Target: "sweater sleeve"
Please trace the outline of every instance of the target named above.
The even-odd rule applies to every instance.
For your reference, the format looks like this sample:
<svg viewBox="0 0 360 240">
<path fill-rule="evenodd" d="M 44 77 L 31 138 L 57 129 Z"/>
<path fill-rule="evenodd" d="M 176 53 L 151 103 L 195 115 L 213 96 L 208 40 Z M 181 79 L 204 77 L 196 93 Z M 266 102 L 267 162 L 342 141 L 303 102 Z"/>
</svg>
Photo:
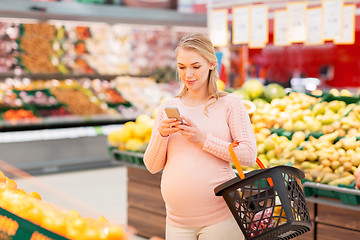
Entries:
<svg viewBox="0 0 360 240">
<path fill-rule="evenodd" d="M 229 106 L 226 113 L 227 121 L 229 126 L 232 139 L 233 142 L 238 141 L 239 145 L 233 149 L 241 165 L 251 166 L 255 163 L 257 155 L 257 147 L 255 137 L 250 120 L 244 105 L 239 97 L 231 97 L 228 103 Z M 231 162 L 232 161 L 228 147 L 230 142 L 225 141 L 215 137 L 208 133 L 205 141 L 203 146 L 203 150 L 208 152 L 226 161 Z"/>
<path fill-rule="evenodd" d="M 156 115 L 153 128 L 152 134 L 147 148 L 144 154 L 144 163 L 149 172 L 154 174 L 162 170 L 164 167 L 166 163 L 166 155 L 167 151 L 168 137 L 164 137 L 159 133 L 158 128 L 160 123 L 164 117 L 164 110 L 163 112 L 164 107 L 160 106 Z"/>
</svg>

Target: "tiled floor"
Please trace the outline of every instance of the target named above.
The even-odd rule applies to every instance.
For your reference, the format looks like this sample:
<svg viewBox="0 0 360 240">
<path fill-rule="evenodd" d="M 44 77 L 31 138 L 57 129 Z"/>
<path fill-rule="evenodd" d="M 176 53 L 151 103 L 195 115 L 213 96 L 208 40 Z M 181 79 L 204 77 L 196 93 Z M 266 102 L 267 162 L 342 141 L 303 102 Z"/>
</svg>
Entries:
<svg viewBox="0 0 360 240">
<path fill-rule="evenodd" d="M 127 223 L 127 172 L 126 167 L 116 166 L 115 167 L 80 171 L 54 174 L 25 178 L 19 178 L 15 179 L 18 184 L 18 187 L 24 189 L 26 192 L 33 191 L 40 193 L 42 200 L 51 203 L 69 210 L 72 209 L 77 210 L 80 214 L 94 218 L 103 216 L 111 222 L 126 225 Z M 146 239 L 136 235 L 132 238 L 135 240 L 142 240 Z"/>
</svg>

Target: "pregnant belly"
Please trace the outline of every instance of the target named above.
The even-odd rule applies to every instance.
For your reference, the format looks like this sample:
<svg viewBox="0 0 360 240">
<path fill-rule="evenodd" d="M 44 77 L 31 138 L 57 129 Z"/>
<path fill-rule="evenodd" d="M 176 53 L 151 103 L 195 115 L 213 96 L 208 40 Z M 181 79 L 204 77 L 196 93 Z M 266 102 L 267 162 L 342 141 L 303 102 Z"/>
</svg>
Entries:
<svg viewBox="0 0 360 240">
<path fill-rule="evenodd" d="M 161 186 L 162 194 L 169 213 L 181 217 L 191 217 L 205 215 L 208 213 L 224 207 L 225 203 L 222 197 L 215 196 L 214 189 L 217 186 L 231 178 L 231 176 L 225 168 L 224 170 L 224 174 L 219 174 L 219 169 L 216 174 L 205 174 L 204 172 L 182 171 L 184 172 L 176 171 L 170 171 L 166 168 L 163 172 Z"/>
</svg>

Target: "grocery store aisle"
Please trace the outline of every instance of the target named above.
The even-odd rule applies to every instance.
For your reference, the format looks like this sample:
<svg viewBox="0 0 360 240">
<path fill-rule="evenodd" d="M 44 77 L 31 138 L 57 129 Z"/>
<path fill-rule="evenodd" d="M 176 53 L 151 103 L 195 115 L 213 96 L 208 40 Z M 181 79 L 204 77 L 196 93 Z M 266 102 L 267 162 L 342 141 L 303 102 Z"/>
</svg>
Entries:
<svg viewBox="0 0 360 240">
<path fill-rule="evenodd" d="M 114 167 L 53 174 L 33 177 L 15 179 L 18 184 L 18 187 L 23 189 L 27 192 L 34 191 L 38 192 L 41 196 L 43 201 L 54 204 L 69 210 L 74 209 L 84 216 L 88 216 L 93 218 L 97 218 L 103 216 L 114 223 L 126 225 L 127 221 L 127 171 L 126 167 L 120 166 L 114 166 Z M 145 239 L 135 235 L 134 240 Z"/>
</svg>

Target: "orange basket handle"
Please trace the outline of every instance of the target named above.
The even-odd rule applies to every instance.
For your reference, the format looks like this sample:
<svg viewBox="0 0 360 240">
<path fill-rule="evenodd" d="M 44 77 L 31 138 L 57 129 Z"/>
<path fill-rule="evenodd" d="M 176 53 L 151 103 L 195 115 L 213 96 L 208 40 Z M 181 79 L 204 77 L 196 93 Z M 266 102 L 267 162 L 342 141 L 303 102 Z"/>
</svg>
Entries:
<svg viewBox="0 0 360 240">
<path fill-rule="evenodd" d="M 245 177 L 244 173 L 239 161 L 238 160 L 233 148 L 238 146 L 239 144 L 239 142 L 237 141 L 232 143 L 230 143 L 228 148 L 232 159 L 236 169 L 237 169 L 239 176 L 242 179 L 246 178 Z M 259 158 L 258 159 L 257 157 L 256 162 L 259 166 L 261 169 L 265 169 L 265 167 Z M 273 186 L 273 182 L 271 178 L 269 177 L 267 180 L 270 186 Z"/>
</svg>

